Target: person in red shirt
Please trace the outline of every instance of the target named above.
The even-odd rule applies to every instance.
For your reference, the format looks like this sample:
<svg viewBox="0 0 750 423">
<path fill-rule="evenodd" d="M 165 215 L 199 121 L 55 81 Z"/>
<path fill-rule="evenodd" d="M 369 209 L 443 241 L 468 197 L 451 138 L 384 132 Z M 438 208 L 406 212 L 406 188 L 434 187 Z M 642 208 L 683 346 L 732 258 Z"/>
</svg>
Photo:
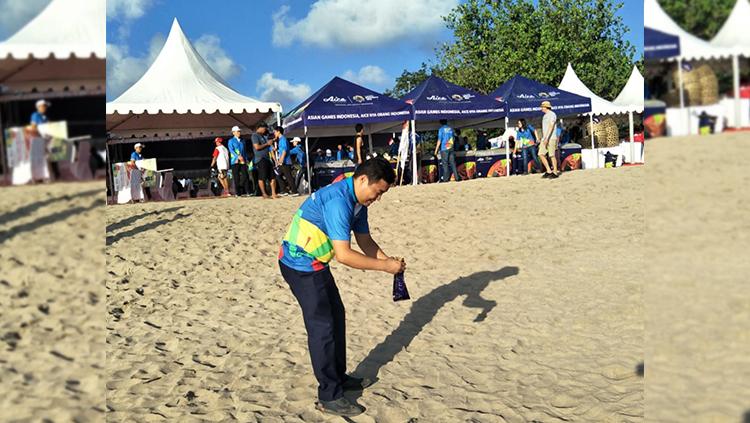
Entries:
<svg viewBox="0 0 750 423">
<path fill-rule="evenodd" d="M 211 167 L 216 166 L 218 170 L 218 178 L 223 188 L 222 196 L 229 196 L 229 186 L 227 177 L 229 166 L 229 153 L 227 148 L 223 144 L 223 140 L 221 137 L 217 137 L 214 141 L 216 146 L 213 152 Z"/>
</svg>

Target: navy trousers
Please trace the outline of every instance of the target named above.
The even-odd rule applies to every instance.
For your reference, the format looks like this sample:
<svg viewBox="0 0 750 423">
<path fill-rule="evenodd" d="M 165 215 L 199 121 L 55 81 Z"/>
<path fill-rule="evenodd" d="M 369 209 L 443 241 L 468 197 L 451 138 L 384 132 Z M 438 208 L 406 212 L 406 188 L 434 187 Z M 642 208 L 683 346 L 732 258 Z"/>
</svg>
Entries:
<svg viewBox="0 0 750 423">
<path fill-rule="evenodd" d="M 346 377 L 346 350 L 345 309 L 329 268 L 315 272 L 301 272 L 287 266 L 280 262 L 279 264 L 282 275 L 290 287 L 302 310 L 303 318 L 308 337 L 308 347 L 315 377 L 319 383 L 318 396 L 321 401 L 331 401 L 339 398 L 344 395 L 342 385 Z"/>
</svg>

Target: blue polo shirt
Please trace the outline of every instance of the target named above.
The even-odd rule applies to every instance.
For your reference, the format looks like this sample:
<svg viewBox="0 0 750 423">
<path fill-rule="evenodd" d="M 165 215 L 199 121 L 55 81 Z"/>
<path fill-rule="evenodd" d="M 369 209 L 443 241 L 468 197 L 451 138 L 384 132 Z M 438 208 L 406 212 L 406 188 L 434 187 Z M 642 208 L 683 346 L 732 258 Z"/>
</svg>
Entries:
<svg viewBox="0 0 750 423">
<path fill-rule="evenodd" d="M 281 135 L 278 141 L 278 154 L 281 158 L 282 153 L 286 152 L 286 156 L 285 156 L 283 164 L 286 165 L 291 165 L 292 163 L 291 157 L 291 152 L 289 148 L 289 144 L 287 138 L 283 135 Z"/>
<path fill-rule="evenodd" d="M 296 270 L 306 272 L 319 271 L 325 269 L 334 256 L 332 241 L 337 240 L 349 241 L 351 237 L 351 232 L 360 233 L 369 233 L 367 207 L 358 204 L 354 191 L 353 179 L 351 177 L 327 186 L 312 194 L 299 208 L 294 216 L 280 248 L 279 257 L 280 262 L 287 266 Z"/>
<path fill-rule="evenodd" d="M 298 145 L 297 145 L 290 150 L 290 154 L 295 155 L 298 163 L 304 166 L 305 164 L 305 153 L 303 149 Z"/>
<path fill-rule="evenodd" d="M 33 112 L 30 119 L 30 123 L 40 125 L 38 124 L 43 124 L 48 122 L 48 120 L 47 116 L 42 114 L 37 111 Z"/>
<path fill-rule="evenodd" d="M 136 153 L 138 152 L 132 151 L 130 159 L 133 161 L 139 161 L 143 159 L 143 158 L 142 154 Z"/>
<path fill-rule="evenodd" d="M 247 157 L 245 151 L 245 145 L 241 140 L 236 137 L 232 137 L 228 143 L 228 148 L 230 155 L 230 164 L 233 165 L 238 163 L 240 155 L 247 164 Z"/>
<path fill-rule="evenodd" d="M 439 128 L 438 134 L 438 140 L 440 143 L 440 150 L 443 151 L 452 149 L 454 144 L 454 132 L 452 128 L 448 125 L 444 125 Z"/>
</svg>

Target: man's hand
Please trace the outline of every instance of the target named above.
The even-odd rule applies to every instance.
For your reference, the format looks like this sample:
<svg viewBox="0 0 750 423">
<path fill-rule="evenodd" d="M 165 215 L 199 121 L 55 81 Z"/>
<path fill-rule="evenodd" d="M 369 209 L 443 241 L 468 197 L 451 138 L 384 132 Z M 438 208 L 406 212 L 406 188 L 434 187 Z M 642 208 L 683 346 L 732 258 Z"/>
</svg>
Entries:
<svg viewBox="0 0 750 423">
<path fill-rule="evenodd" d="M 387 259 L 386 271 L 391 274 L 395 274 L 400 273 L 404 271 L 406 267 L 406 262 L 401 259 L 391 257 L 391 258 Z"/>
</svg>

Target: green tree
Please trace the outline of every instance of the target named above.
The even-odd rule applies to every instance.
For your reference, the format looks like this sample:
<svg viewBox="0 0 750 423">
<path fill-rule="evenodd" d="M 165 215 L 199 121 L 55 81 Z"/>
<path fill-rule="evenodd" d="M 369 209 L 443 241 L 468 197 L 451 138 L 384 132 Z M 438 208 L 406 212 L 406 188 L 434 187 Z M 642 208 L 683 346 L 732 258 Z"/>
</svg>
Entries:
<svg viewBox="0 0 750 423">
<path fill-rule="evenodd" d="M 562 80 L 568 62 L 573 63 L 580 78 L 591 90 L 605 98 L 613 99 L 626 83 L 635 60 L 635 48 L 623 38 L 628 30 L 616 12 L 624 2 L 612 0 L 538 0 L 537 5 L 531 0 L 467 0 L 455 8 L 445 19 L 446 25 L 453 33 L 453 41 L 445 44 L 437 50 L 436 63 L 431 66 L 432 70 L 451 82 L 485 93 L 490 92 L 509 79 L 518 74 L 555 86 Z M 405 71 L 396 81 L 397 88 L 421 76 L 427 65 L 416 72 Z"/>
<path fill-rule="evenodd" d="M 433 73 L 437 75 L 440 74 L 438 70 L 433 68 L 431 69 L 426 63 L 422 63 L 420 67 L 417 71 L 413 71 L 404 70 L 400 76 L 396 78 L 395 84 L 393 88 L 385 91 L 384 94 L 395 98 L 399 98 L 412 90 L 425 80 Z"/>
<path fill-rule="evenodd" d="M 681 0 L 659 0 L 660 4 L 666 13 L 679 25 L 688 32 L 705 40 L 711 40 L 718 32 L 723 24 L 729 16 L 732 10 L 736 0 L 693 0 L 689 1 Z"/>
</svg>

